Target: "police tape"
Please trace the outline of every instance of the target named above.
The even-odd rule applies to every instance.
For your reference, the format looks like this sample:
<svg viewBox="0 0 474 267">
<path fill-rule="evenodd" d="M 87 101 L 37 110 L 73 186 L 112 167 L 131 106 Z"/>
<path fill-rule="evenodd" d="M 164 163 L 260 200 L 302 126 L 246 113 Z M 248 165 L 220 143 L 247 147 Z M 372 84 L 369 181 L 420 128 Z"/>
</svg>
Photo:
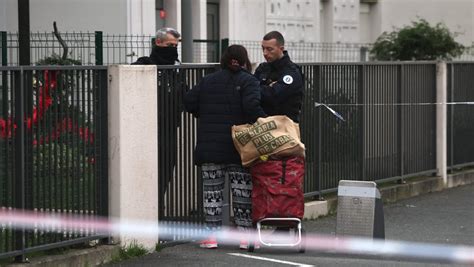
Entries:
<svg viewBox="0 0 474 267">
<path fill-rule="evenodd" d="M 3 234 L 6 230 L 28 230 L 38 233 L 60 233 L 74 232 L 87 233 L 91 235 L 125 235 L 136 238 L 150 238 L 150 236 L 158 236 L 163 239 L 173 238 L 180 234 L 185 233 L 187 238 L 197 240 L 206 238 L 209 234 L 201 224 L 187 224 L 186 226 L 148 221 L 108 219 L 94 215 L 78 214 L 68 214 L 57 212 L 31 211 L 19 211 L 12 209 L 1 208 L 0 213 L 0 230 Z M 311 251 L 357 255 L 366 255 L 378 257 L 396 257 L 465 264 L 474 264 L 474 246 L 434 244 L 350 237 L 336 237 L 325 235 L 307 233 L 301 240 L 300 245 L 307 251 Z M 236 244 L 244 238 L 248 240 L 256 240 L 258 235 L 253 231 L 243 232 L 233 228 L 223 227 L 221 230 L 214 232 L 220 244 Z M 270 233 L 265 236 L 266 241 L 278 242 L 288 238 L 288 234 L 280 234 Z"/>
<path fill-rule="evenodd" d="M 362 104 L 358 103 L 338 104 L 323 104 L 325 103 L 313 102 L 315 103 L 314 107 L 319 107 L 321 106 L 326 108 L 327 109 L 335 116 L 339 119 L 343 121 L 345 121 L 345 120 L 342 115 L 330 107 L 331 106 L 357 107 L 363 106 L 366 107 L 381 107 L 381 106 L 385 107 L 408 106 L 424 106 L 447 105 L 474 105 L 474 102 L 444 102 L 422 103 L 368 103 Z"/>
</svg>

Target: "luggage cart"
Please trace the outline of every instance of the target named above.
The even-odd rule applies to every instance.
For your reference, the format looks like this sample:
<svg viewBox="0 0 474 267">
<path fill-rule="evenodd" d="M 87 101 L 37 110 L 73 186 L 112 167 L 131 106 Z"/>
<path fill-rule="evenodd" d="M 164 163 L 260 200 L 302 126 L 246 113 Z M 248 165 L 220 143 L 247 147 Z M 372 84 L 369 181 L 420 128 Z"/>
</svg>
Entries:
<svg viewBox="0 0 474 267">
<path fill-rule="evenodd" d="M 296 247 L 300 253 L 305 253 L 305 232 L 302 226 L 301 220 L 304 214 L 303 178 L 304 178 L 304 157 L 288 157 L 281 159 L 274 159 L 259 162 L 250 168 L 253 180 L 252 199 L 252 218 L 256 227 L 258 239 L 257 240 L 262 246 L 271 247 Z M 263 226 L 271 226 L 276 227 L 274 233 L 278 233 L 278 228 L 284 227 L 287 231 L 288 235 L 280 233 L 275 235 L 269 239 L 264 237 L 262 233 Z M 249 242 L 248 251 L 253 252 L 255 248 L 254 242 Z M 276 236 L 278 240 L 274 240 Z"/>
</svg>

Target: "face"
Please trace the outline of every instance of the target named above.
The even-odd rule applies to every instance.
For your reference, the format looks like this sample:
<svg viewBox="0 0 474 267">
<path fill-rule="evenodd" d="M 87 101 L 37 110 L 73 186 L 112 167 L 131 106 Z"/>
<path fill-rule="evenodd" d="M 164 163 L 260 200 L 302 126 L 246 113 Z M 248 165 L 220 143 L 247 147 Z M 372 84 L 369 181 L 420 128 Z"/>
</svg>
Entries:
<svg viewBox="0 0 474 267">
<path fill-rule="evenodd" d="M 276 39 L 272 39 L 268 40 L 263 40 L 262 43 L 262 49 L 264 57 L 269 63 L 279 59 L 283 57 L 284 46 L 282 46 L 277 43 Z"/>
<path fill-rule="evenodd" d="M 158 47 L 177 47 L 179 42 L 178 38 L 175 38 L 172 34 L 168 33 L 165 40 L 161 40 L 157 39 L 156 40 L 155 42 Z"/>
</svg>

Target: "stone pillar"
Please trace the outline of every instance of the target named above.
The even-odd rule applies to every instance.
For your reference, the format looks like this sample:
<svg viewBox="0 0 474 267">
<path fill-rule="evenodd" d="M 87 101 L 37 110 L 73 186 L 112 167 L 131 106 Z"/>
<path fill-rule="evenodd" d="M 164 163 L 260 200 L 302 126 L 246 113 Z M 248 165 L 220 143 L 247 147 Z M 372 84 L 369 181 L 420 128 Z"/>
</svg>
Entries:
<svg viewBox="0 0 474 267">
<path fill-rule="evenodd" d="M 109 77 L 108 96 L 109 158 L 109 213 L 110 217 L 124 222 L 131 221 L 155 222 L 158 226 L 158 173 L 157 102 L 157 71 L 156 66 L 144 66 L 114 65 L 109 67 L 108 72 Z M 158 235 L 140 236 L 131 236 L 126 233 L 121 233 L 113 236 L 113 241 L 125 245 L 135 242 L 153 251 L 158 240 Z"/>
<path fill-rule="evenodd" d="M 446 187 L 447 183 L 447 103 L 447 67 L 446 62 L 437 62 L 436 89 L 436 100 L 438 104 L 436 106 L 436 157 L 437 175 L 443 178 L 444 184 Z"/>
</svg>

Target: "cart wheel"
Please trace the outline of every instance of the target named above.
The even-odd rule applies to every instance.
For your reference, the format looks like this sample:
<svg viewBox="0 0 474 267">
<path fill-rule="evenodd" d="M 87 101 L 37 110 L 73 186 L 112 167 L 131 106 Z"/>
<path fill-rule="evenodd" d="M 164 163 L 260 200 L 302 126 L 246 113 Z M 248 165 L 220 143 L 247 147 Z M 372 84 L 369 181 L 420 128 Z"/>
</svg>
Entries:
<svg viewBox="0 0 474 267">
<path fill-rule="evenodd" d="M 301 253 L 305 253 L 306 242 L 305 241 L 306 233 L 304 229 L 301 229 L 301 243 L 300 241 L 298 252 Z"/>
<path fill-rule="evenodd" d="M 254 252 L 255 246 L 254 247 L 254 242 L 249 242 L 248 248 L 248 252 Z"/>
</svg>

